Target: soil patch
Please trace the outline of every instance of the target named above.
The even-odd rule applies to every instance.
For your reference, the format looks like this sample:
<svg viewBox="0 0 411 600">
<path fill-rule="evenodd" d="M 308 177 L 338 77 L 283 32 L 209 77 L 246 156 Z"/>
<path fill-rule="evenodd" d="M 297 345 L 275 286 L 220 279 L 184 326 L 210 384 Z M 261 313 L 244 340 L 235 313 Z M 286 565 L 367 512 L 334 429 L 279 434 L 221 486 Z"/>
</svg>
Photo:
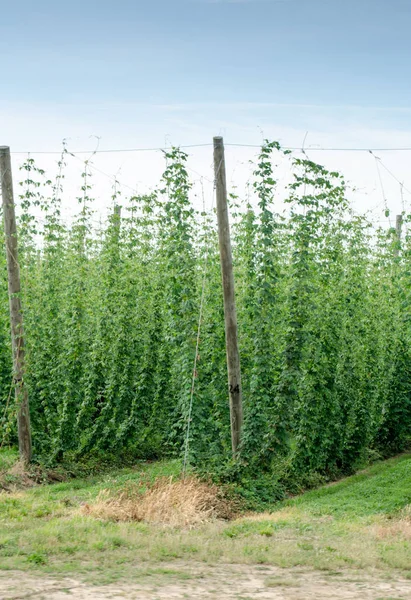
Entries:
<svg viewBox="0 0 411 600">
<path fill-rule="evenodd" d="M 57 579 L 42 575 L 32 575 L 20 572 L 0 572 L 0 600 L 19 600 L 31 598 L 35 600 L 67 600 L 71 598 L 78 600 L 160 600 L 199 599 L 251 600 L 256 598 L 262 600 L 396 600 L 411 598 L 411 581 L 402 579 L 384 579 L 377 573 L 367 573 L 353 571 L 321 572 L 302 569 L 284 569 L 268 566 L 224 565 L 212 566 L 194 563 L 175 562 L 168 564 L 162 563 L 149 566 L 136 566 L 132 582 L 118 582 L 103 586 L 95 586 L 70 578 Z"/>
</svg>

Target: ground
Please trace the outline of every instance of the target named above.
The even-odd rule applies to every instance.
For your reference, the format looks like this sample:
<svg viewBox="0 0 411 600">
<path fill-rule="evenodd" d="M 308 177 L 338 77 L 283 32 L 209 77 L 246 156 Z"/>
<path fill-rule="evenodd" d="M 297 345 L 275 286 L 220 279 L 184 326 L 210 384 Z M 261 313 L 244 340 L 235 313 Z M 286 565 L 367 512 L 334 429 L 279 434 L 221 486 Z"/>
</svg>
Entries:
<svg viewBox="0 0 411 600">
<path fill-rule="evenodd" d="M 58 600 L 73 597 L 80 599 L 130 598 L 141 599 L 207 598 L 248 599 L 369 598 L 375 600 L 411 598 L 411 454 L 406 454 L 391 460 L 379 463 L 353 477 L 273 506 L 265 514 L 249 514 L 231 522 L 213 521 L 190 529 L 153 524 L 105 521 L 84 514 L 84 503 L 92 504 L 102 489 L 116 490 L 145 476 L 177 475 L 181 466 L 177 461 L 138 465 L 115 473 L 12 491 L 12 476 L 8 481 L 9 491 L 0 492 L 0 600 L 25 598 Z"/>
<path fill-rule="evenodd" d="M 169 564 L 162 564 L 161 567 L 136 565 L 132 581 L 101 585 L 97 583 L 93 585 L 72 577 L 59 578 L 41 575 L 25 574 L 23 579 L 21 572 L 11 572 L 0 574 L 0 598 L 7 600 L 18 600 L 31 597 L 35 600 L 69 600 L 73 598 L 80 600 L 144 600 L 204 599 L 247 600 L 257 599 L 262 600 L 274 599 L 295 600 L 352 600 L 356 599 L 385 600 L 411 599 L 411 581 L 401 578 L 391 579 L 382 577 L 375 573 L 365 574 L 356 570 L 326 571 L 320 572 L 301 568 L 285 569 L 264 565 L 221 565 L 211 566 L 193 562 L 187 563 L 177 561 Z"/>
</svg>

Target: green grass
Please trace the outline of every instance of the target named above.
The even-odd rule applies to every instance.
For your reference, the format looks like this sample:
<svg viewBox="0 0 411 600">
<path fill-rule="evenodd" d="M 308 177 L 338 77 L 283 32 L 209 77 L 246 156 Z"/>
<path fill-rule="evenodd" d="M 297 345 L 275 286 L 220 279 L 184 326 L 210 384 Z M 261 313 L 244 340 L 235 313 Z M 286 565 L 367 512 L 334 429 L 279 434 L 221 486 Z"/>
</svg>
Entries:
<svg viewBox="0 0 411 600">
<path fill-rule="evenodd" d="M 100 583 L 136 577 L 167 564 L 177 559 L 209 562 L 272 564 L 284 567 L 307 566 L 330 572 L 346 568 L 380 569 L 386 572 L 401 571 L 404 576 L 411 577 L 411 530 L 392 529 L 405 506 L 411 503 L 411 455 L 404 455 L 394 459 L 380 463 L 355 476 L 273 506 L 264 514 L 253 514 L 229 523 L 209 523 L 192 530 L 139 523 L 117 523 L 97 520 L 81 513 L 81 504 L 93 502 L 102 489 L 120 490 L 129 483 L 164 476 L 179 475 L 181 467 L 179 461 L 141 463 L 135 467 L 52 485 L 43 485 L 10 493 L 0 493 L 0 569 L 14 568 L 62 574 L 75 574 Z M 1 453 L 0 461 L 7 462 L 11 456 Z"/>
<path fill-rule="evenodd" d="M 15 449 L 3 448 L 0 451 L 0 473 L 8 470 L 18 459 L 18 453 Z"/>
<path fill-rule="evenodd" d="M 309 492 L 291 501 L 289 505 L 298 506 L 316 516 L 327 515 L 333 515 L 334 517 L 355 519 L 360 517 L 383 514 L 393 514 L 411 502 L 411 456 L 407 454 L 402 456 L 379 463 L 358 474 L 334 484 Z"/>
</svg>

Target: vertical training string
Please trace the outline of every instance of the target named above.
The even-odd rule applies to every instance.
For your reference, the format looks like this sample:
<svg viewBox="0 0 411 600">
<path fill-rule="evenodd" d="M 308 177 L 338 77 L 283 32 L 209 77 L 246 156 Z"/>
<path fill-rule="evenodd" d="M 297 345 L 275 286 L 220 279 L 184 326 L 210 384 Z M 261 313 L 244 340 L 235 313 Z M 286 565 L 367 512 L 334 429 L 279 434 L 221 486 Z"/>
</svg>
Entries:
<svg viewBox="0 0 411 600">
<path fill-rule="evenodd" d="M 187 421 L 183 467 L 183 475 L 186 476 L 189 448 L 189 443 L 190 429 L 192 414 L 193 402 L 195 387 L 195 381 L 197 374 L 197 367 L 199 347 L 200 342 L 201 326 L 203 313 L 205 294 L 206 279 L 208 266 L 209 250 L 209 240 L 207 240 L 204 255 L 204 261 L 202 285 L 197 334 L 196 345 L 192 377 L 189 408 Z M 210 214 L 212 212 L 214 205 L 216 186 L 216 180 L 223 161 L 221 160 L 215 177 L 214 184 L 212 202 L 210 210 Z"/>
<path fill-rule="evenodd" d="M 384 205 L 385 209 L 385 212 L 389 214 L 388 215 L 389 226 L 392 227 L 391 220 L 389 212 L 387 199 L 386 197 L 383 183 L 379 166 L 380 159 L 371 151 L 369 151 L 372 156 L 374 157 L 378 176 L 379 181 Z"/>
</svg>

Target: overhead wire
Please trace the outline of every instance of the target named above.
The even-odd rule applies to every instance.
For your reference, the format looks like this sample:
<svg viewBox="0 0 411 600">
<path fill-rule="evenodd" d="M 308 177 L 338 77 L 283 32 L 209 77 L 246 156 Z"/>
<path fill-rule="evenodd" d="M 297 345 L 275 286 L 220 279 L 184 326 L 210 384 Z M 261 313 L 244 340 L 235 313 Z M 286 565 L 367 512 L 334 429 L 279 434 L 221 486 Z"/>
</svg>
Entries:
<svg viewBox="0 0 411 600">
<path fill-rule="evenodd" d="M 165 152 L 169 149 L 165 147 L 141 147 L 139 148 L 131 148 L 109 149 L 98 149 L 93 151 L 93 154 L 111 153 L 136 152 L 153 152 L 160 151 Z M 12 151 L 11 154 L 51 154 L 49 155 L 57 154 L 61 154 L 61 151 Z M 212 146 L 212 143 L 205 143 L 201 144 L 178 145 L 179 148 L 192 148 Z M 78 154 L 89 154 L 91 150 L 77 150 L 73 153 Z"/>
<path fill-rule="evenodd" d="M 328 147 L 310 146 L 308 151 L 329 152 L 392 152 L 396 152 L 411 151 L 411 147 L 379 147 L 375 148 L 365 147 Z M 93 151 L 87 150 L 77 150 L 73 152 L 76 154 L 92 154 L 136 152 L 165 152 L 169 149 L 165 147 L 137 147 L 133 148 L 97 149 Z M 29 151 L 11 151 L 11 154 L 41 154 L 56 155 L 61 154 L 61 151 L 47 151 L 43 150 L 35 151 Z M 260 144 L 224 143 L 226 147 L 262 148 Z M 182 149 L 186 149 L 204 147 L 211 147 L 213 143 L 200 143 L 198 144 L 193 144 L 179 145 L 178 147 Z M 286 150 L 301 151 L 301 147 L 289 146 L 282 146 Z"/>
<path fill-rule="evenodd" d="M 309 148 L 305 148 L 311 151 L 321 151 L 352 152 L 363 152 L 374 151 L 387 152 L 396 151 L 394 152 L 403 151 L 411 151 L 411 147 L 372 148 L 366 147 L 350 147 L 346 148 L 342 147 L 328 147 L 310 146 Z M 261 145 L 255 144 L 245 144 L 229 143 L 225 143 L 224 146 L 239 147 L 261 148 Z M 285 150 L 301 151 L 302 148 L 297 146 L 281 146 Z"/>
<path fill-rule="evenodd" d="M 329 148 L 313 147 L 305 148 L 307 136 L 306 132 L 302 146 L 298 147 L 284 147 L 284 149 L 300 151 L 308 158 L 307 151 L 337 151 L 368 152 L 374 157 L 382 196 L 382 202 L 378 203 L 375 207 L 366 211 L 369 214 L 378 210 L 381 205 L 384 205 L 385 210 L 388 211 L 388 203 L 382 178 L 379 165 L 400 185 L 401 200 L 403 209 L 405 211 L 404 191 L 411 195 L 411 191 L 385 164 L 380 157 L 376 156 L 373 152 L 380 151 L 411 151 L 411 148 L 339 148 L 335 147 Z M 135 195 L 138 193 L 136 188 L 129 185 L 120 180 L 117 175 L 112 175 L 104 171 L 95 165 L 91 160 L 96 154 L 104 153 L 156 151 L 161 151 L 166 152 L 167 148 L 158 147 L 148 148 L 132 148 L 126 149 L 104 150 L 99 148 L 99 143 L 94 150 L 72 151 L 66 149 L 64 153 L 83 163 L 87 163 L 87 166 L 94 171 L 108 178 L 116 185 L 128 190 Z M 215 185 L 215 180 L 203 175 L 187 165 L 187 169 L 198 176 L 200 181 L 204 180 Z M 261 148 L 260 144 L 245 144 L 225 143 L 225 146 L 232 147 Z M 189 148 L 208 147 L 213 145 L 210 143 L 192 144 L 179 146 L 181 148 Z M 61 157 L 61 151 L 55 152 L 40 151 L 38 152 L 24 152 L 24 154 L 59 154 Z M 89 154 L 89 158 L 85 159 L 78 154 Z M 13 154 L 23 154 L 23 152 L 13 152 Z"/>
</svg>

